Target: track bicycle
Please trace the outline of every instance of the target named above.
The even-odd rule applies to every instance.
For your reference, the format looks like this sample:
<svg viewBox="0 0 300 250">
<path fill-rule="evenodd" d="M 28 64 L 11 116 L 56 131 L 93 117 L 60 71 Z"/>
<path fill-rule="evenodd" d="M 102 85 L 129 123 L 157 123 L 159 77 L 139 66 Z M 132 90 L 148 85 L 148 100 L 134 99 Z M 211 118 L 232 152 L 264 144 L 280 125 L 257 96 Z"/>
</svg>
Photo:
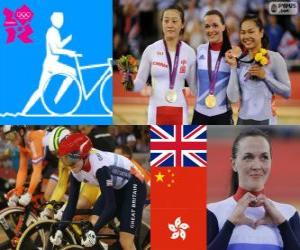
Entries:
<svg viewBox="0 0 300 250">
<path fill-rule="evenodd" d="M 107 63 L 82 66 L 80 66 L 79 61 L 79 57 L 82 57 L 82 54 L 76 54 L 74 57 L 75 61 L 77 76 L 61 73 L 55 73 L 50 76 L 43 89 L 41 95 L 41 101 L 44 107 L 49 114 L 54 115 L 71 115 L 78 110 L 83 99 L 87 101 L 99 86 L 99 99 L 102 106 L 107 113 L 111 115 L 112 111 L 108 106 L 105 101 L 105 92 L 104 90 L 107 84 L 108 80 L 112 78 L 113 71 L 112 66 L 112 59 L 110 58 L 107 59 Z M 56 110 L 57 107 L 52 103 L 54 100 L 51 95 L 50 100 L 49 97 L 48 90 L 53 88 L 54 83 L 52 82 L 53 78 L 61 76 L 59 77 L 64 79 L 68 77 L 73 80 L 69 88 L 73 86 L 76 90 L 68 100 L 68 107 L 66 107 L 67 111 Z M 103 68 L 105 69 L 101 76 L 93 84 L 91 89 L 87 90 L 85 82 L 83 76 L 82 71 L 92 69 L 98 69 Z"/>
<path fill-rule="evenodd" d="M 82 236 L 89 230 L 93 227 L 89 221 L 63 221 L 59 222 L 54 220 L 45 220 L 43 221 L 39 221 L 33 224 L 26 229 L 19 241 L 17 248 L 17 250 L 30 249 L 35 250 L 46 249 L 44 250 L 50 249 L 54 250 L 61 249 L 72 249 L 71 246 L 77 247 L 73 249 L 83 249 L 80 244 Z M 119 235 L 119 228 L 112 223 L 110 223 L 108 227 L 112 230 L 113 233 L 101 233 L 103 232 L 97 234 L 97 244 L 94 249 L 105 250 L 120 249 L 118 241 Z M 148 225 L 142 223 L 135 242 L 138 250 L 146 250 L 150 249 L 150 230 Z M 50 241 L 50 236 L 54 235 L 58 227 L 59 223 L 65 223 L 69 226 L 63 231 L 63 238 L 62 245 L 58 247 L 53 245 Z M 78 209 L 76 213 L 81 215 L 86 214 L 91 212 L 91 210 L 84 209 L 82 210 Z M 107 241 L 115 241 L 110 246 Z"/>
<path fill-rule="evenodd" d="M 42 194 L 32 196 L 32 200 L 28 205 L 24 207 L 20 206 L 12 207 L 8 207 L 0 211 L 0 233 L 4 236 L 4 240 L 0 244 L 0 250 L 13 249 L 17 246 L 19 240 L 26 228 L 38 221 L 39 214 L 42 210 L 45 205 L 51 204 L 55 211 L 56 211 L 63 206 L 63 202 L 59 202 L 53 201 L 47 202 L 42 205 L 41 202 Z"/>
</svg>

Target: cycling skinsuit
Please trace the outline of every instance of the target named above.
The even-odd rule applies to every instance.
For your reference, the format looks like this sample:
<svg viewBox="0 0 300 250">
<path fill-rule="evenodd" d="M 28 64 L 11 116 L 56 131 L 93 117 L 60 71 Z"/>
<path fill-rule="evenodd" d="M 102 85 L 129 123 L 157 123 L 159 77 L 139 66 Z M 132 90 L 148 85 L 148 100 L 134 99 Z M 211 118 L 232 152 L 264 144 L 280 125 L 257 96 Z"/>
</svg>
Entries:
<svg viewBox="0 0 300 250">
<path fill-rule="evenodd" d="M 101 195 L 95 203 L 92 214 L 98 215 L 99 219 L 95 225 L 95 230 L 96 232 L 116 216 L 120 221 L 120 231 L 135 234 L 137 226 L 138 226 L 141 220 L 143 208 L 146 196 L 146 186 L 143 177 L 130 160 L 123 156 L 108 152 L 105 152 L 94 149 L 92 149 L 82 169 L 77 173 L 71 172 L 72 174 L 70 180 L 71 184 L 70 189 L 70 193 L 68 203 L 63 215 L 62 221 L 68 221 L 72 219 L 75 213 L 77 203 L 80 190 L 80 182 L 86 182 L 96 186 L 100 186 L 101 191 Z M 64 224 L 60 224 L 60 229 L 64 229 Z"/>
<path fill-rule="evenodd" d="M 185 84 L 185 79 L 194 92 L 196 89 L 196 58 L 195 51 L 190 46 L 183 42 L 181 44 L 179 55 L 178 66 L 174 85 L 174 89 L 177 94 L 177 100 L 173 103 L 168 102 L 166 99 L 166 95 L 168 91 L 170 83 L 169 68 L 164 45 L 163 40 L 159 40 L 146 48 L 142 56 L 138 72 L 134 84 L 134 91 L 140 91 L 147 82 L 149 75 L 151 75 L 152 83 L 152 94 L 150 98 L 148 112 L 148 124 L 157 124 L 158 112 L 160 110 L 168 110 L 169 114 L 173 107 L 176 107 L 182 111 L 182 117 L 181 119 L 183 124 L 188 124 L 188 108 L 183 91 Z M 173 69 L 175 55 L 175 51 L 170 53 L 172 64 Z"/>
<path fill-rule="evenodd" d="M 59 161 L 58 166 L 58 178 L 53 178 L 52 174 L 51 178 L 57 181 L 56 187 L 55 188 L 51 196 L 50 200 L 61 201 L 63 198 L 67 190 L 68 186 L 69 179 L 70 173 L 70 169 L 61 162 L 63 161 Z M 82 183 L 81 186 L 80 195 L 84 196 L 89 202 L 90 204 L 94 204 L 101 193 L 100 188 L 97 186 L 91 185 L 87 183 Z M 51 207 L 53 206 L 49 205 L 46 207 L 53 208 Z"/>
<path fill-rule="evenodd" d="M 24 190 L 24 184 L 26 180 L 27 176 L 28 168 L 28 160 L 31 159 L 33 170 L 28 190 L 28 193 L 33 194 L 36 188 L 41 180 L 43 167 L 43 160 L 45 156 L 45 148 L 43 144 L 43 138 L 47 132 L 44 130 L 31 130 L 33 131 L 28 131 L 25 137 L 25 147 L 20 146 L 19 149 L 20 153 L 20 157 L 19 168 L 16 181 L 16 186 L 15 191 L 18 196 L 22 195 Z"/>
</svg>

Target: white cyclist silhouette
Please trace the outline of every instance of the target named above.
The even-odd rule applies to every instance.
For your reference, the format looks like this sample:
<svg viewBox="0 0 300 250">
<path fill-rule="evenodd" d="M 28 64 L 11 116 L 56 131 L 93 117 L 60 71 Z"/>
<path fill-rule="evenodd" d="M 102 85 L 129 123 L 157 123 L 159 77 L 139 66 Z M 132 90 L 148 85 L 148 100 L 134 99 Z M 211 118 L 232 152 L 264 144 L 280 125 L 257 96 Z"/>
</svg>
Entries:
<svg viewBox="0 0 300 250">
<path fill-rule="evenodd" d="M 64 21 L 64 17 L 62 12 L 54 12 L 51 16 L 51 20 L 52 26 L 48 30 L 46 36 L 46 57 L 44 61 L 43 68 L 38 88 L 33 94 L 23 110 L 21 114 L 26 114 L 38 99 L 42 96 L 45 85 L 52 75 L 60 73 L 73 76 L 76 76 L 76 70 L 71 67 L 61 63 L 58 61 L 60 55 L 66 55 L 70 57 L 75 57 L 76 53 L 71 50 L 63 49 L 72 39 L 72 34 L 62 40 L 60 34 L 59 30 L 63 25 Z M 73 80 L 70 76 L 67 76 L 63 82 L 55 98 L 55 104 L 59 101 Z"/>
<path fill-rule="evenodd" d="M 48 30 L 46 34 L 46 57 L 43 64 L 43 68 L 38 88 L 32 95 L 22 111 L 22 115 L 26 116 L 28 112 L 37 101 L 37 100 L 41 99 L 43 105 L 49 114 L 54 115 L 60 115 L 49 106 L 44 95 L 47 88 L 51 88 L 51 79 L 56 75 L 64 76 L 64 79 L 54 99 L 54 103 L 57 104 L 73 82 L 75 83 L 78 90 L 78 96 L 71 96 L 75 103 L 70 111 L 63 113 L 69 115 L 76 111 L 80 104 L 83 96 L 86 100 L 91 96 L 98 86 L 100 86 L 100 100 L 103 107 L 107 113 L 111 113 L 111 110 L 105 105 L 103 91 L 104 87 L 108 79 L 112 78 L 112 60 L 108 58 L 108 62 L 104 64 L 97 64 L 85 66 L 80 66 L 78 58 L 83 56 L 74 51 L 64 48 L 72 39 L 72 35 L 67 36 L 66 38 L 62 40 L 60 34 L 59 29 L 63 26 L 64 20 L 64 16 L 62 12 L 54 12 L 51 16 L 51 21 L 52 25 Z M 87 93 L 84 83 L 81 70 L 99 68 L 104 66 L 106 69 L 102 75 L 94 85 L 91 90 Z M 59 61 L 60 55 L 65 55 L 75 59 L 76 69 L 60 62 Z"/>
</svg>

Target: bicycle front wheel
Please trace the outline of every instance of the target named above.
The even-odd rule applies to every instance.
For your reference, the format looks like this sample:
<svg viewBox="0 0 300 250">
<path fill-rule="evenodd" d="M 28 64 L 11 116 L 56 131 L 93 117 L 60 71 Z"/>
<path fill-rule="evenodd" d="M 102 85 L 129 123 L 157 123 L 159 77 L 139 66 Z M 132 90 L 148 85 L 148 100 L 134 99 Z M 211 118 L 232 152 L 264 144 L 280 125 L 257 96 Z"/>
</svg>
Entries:
<svg viewBox="0 0 300 250">
<path fill-rule="evenodd" d="M 79 245 L 70 245 L 60 248 L 60 250 L 78 250 L 76 249 L 80 250 L 78 249 L 83 249 L 85 248 Z"/>
<path fill-rule="evenodd" d="M 22 207 L 10 207 L 3 209 L 0 213 L 0 248 L 1 250 L 12 249 L 14 248 L 16 243 L 15 243 L 18 239 L 18 235 L 22 234 L 21 228 L 26 226 L 27 227 L 37 221 L 37 218 L 35 214 L 31 212 L 30 213 L 25 222 L 24 213 L 24 208 Z"/>
<path fill-rule="evenodd" d="M 55 225 L 58 222 L 54 220 L 43 220 L 37 222 L 26 229 L 22 235 L 19 241 L 16 249 L 19 250 L 27 249 L 34 250 L 54 250 L 59 249 L 64 246 L 77 243 L 72 233 L 68 229 L 64 230 L 63 234 L 62 245 L 58 247 L 53 246 L 50 240 L 50 236 L 54 235 Z"/>
<path fill-rule="evenodd" d="M 113 99 L 109 98 L 109 93 L 112 93 L 112 75 L 110 71 L 108 69 L 105 75 L 104 74 L 103 80 L 100 85 L 99 94 L 100 102 L 105 111 L 109 114 L 112 114 L 112 109 L 111 111 L 112 104 L 112 100 Z"/>
<path fill-rule="evenodd" d="M 149 250 L 151 249 L 150 240 L 150 227 L 146 223 L 142 222 L 139 229 L 138 233 L 136 237 L 136 246 L 138 250 L 140 249 L 143 250 Z"/>
</svg>

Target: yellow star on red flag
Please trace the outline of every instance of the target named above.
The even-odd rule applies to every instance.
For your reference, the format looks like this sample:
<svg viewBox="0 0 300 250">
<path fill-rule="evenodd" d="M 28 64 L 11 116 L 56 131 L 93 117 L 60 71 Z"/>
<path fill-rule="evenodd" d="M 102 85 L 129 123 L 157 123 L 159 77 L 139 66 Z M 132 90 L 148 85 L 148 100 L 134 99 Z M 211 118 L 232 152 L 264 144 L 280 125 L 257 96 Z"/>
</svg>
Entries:
<svg viewBox="0 0 300 250">
<path fill-rule="evenodd" d="M 166 176 L 164 175 L 160 172 L 156 175 L 155 174 L 156 180 L 156 182 L 163 182 L 163 178 Z"/>
</svg>

